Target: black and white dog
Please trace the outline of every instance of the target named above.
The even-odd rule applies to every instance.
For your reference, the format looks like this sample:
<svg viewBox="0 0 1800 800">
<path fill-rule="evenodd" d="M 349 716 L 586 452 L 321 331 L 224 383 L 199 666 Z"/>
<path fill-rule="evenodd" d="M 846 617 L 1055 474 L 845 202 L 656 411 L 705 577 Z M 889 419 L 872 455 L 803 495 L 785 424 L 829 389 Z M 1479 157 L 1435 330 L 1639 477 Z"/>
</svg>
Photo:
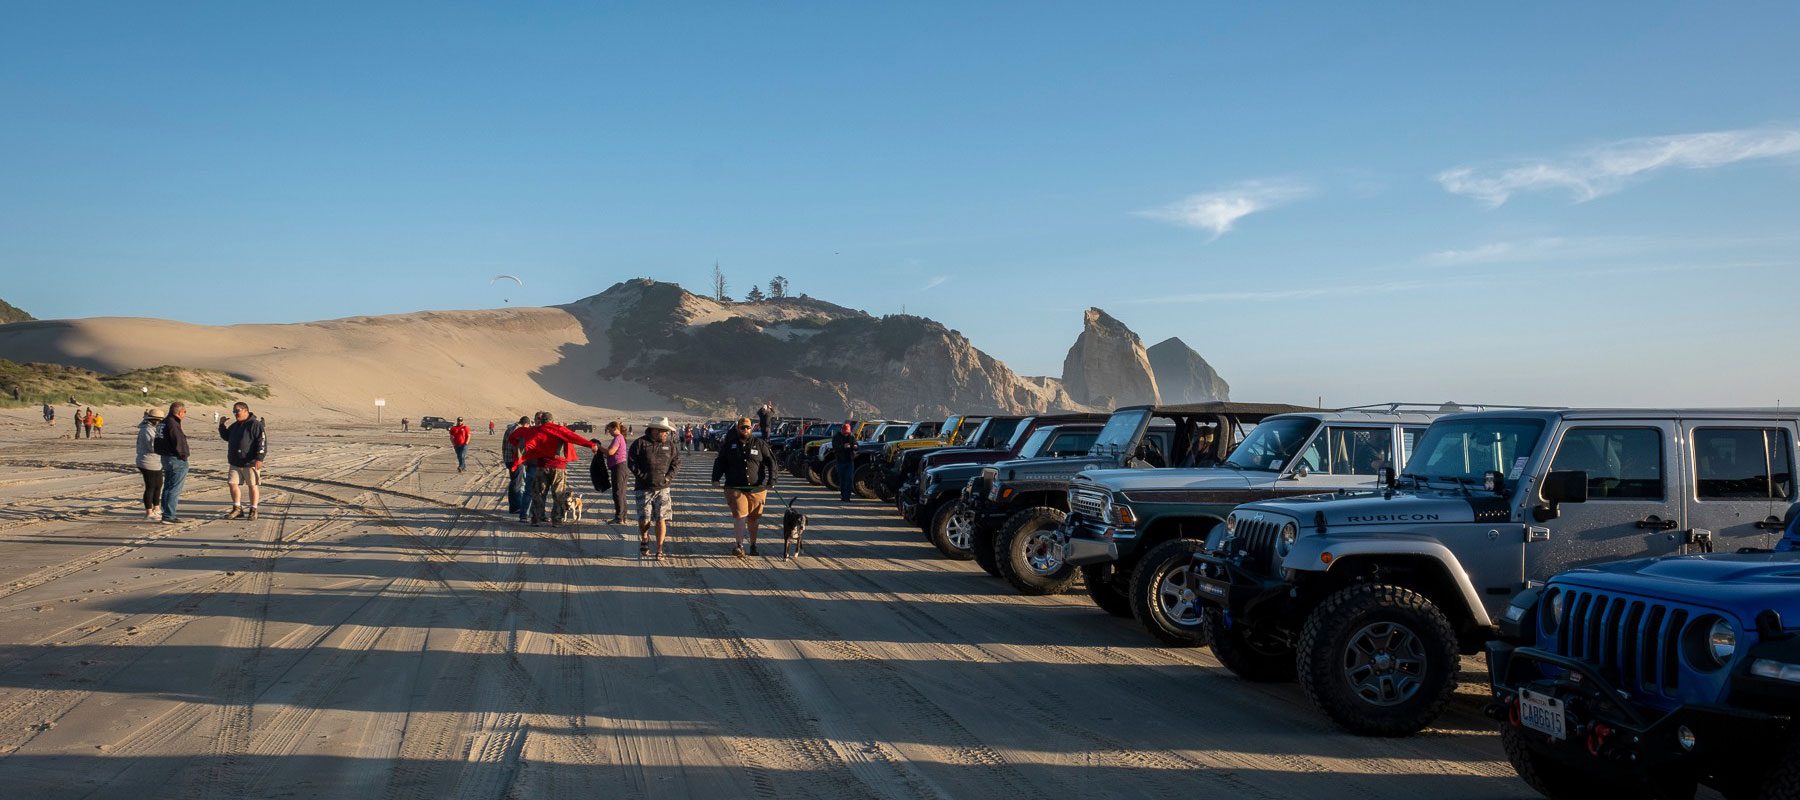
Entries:
<svg viewBox="0 0 1800 800">
<path fill-rule="evenodd" d="M 793 509 L 793 501 L 789 500 L 782 519 L 783 537 L 783 560 L 789 560 L 791 544 L 791 557 L 798 557 L 801 552 L 803 534 L 807 525 L 807 516 Z"/>
</svg>

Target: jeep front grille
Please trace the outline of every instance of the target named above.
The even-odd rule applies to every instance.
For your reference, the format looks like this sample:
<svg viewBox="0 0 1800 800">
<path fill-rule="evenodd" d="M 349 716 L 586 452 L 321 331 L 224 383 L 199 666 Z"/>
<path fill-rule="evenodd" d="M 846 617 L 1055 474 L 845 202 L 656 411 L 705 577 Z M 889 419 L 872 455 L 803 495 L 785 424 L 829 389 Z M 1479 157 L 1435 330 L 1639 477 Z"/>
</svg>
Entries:
<svg viewBox="0 0 1800 800">
<path fill-rule="evenodd" d="M 1274 554 L 1276 538 L 1284 520 L 1255 517 L 1241 517 L 1236 521 L 1233 550 L 1246 552 L 1252 564 L 1268 564 Z"/>
<path fill-rule="evenodd" d="M 1689 610 L 1648 601 L 1582 589 L 1564 589 L 1563 618 L 1557 623 L 1553 646 L 1556 653 L 1594 665 L 1623 688 L 1674 698 L 1680 683 L 1680 636 L 1690 617 Z"/>
<path fill-rule="evenodd" d="M 1068 500 L 1071 511 L 1098 521 L 1105 521 L 1104 512 L 1107 501 L 1107 496 L 1104 492 L 1084 487 L 1077 487 L 1070 490 Z"/>
</svg>

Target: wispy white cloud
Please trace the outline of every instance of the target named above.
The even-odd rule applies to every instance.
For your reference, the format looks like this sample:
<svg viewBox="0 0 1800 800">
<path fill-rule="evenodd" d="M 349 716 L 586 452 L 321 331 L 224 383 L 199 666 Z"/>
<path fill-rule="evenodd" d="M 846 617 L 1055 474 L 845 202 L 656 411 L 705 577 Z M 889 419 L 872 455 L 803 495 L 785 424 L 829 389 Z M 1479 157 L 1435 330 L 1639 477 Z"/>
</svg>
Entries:
<svg viewBox="0 0 1800 800">
<path fill-rule="evenodd" d="M 1315 287 L 1281 290 L 1208 292 L 1158 296 L 1127 301 L 1127 304 L 1172 304 L 1218 302 L 1262 302 L 1311 299 L 1325 297 L 1359 296 L 1402 292 L 1446 285 L 1449 281 L 1407 281 Z"/>
<path fill-rule="evenodd" d="M 1626 139 L 1605 144 L 1561 158 L 1532 160 L 1488 166 L 1461 166 L 1440 172 L 1435 178 L 1446 191 L 1471 197 L 1496 208 L 1521 191 L 1566 189 L 1579 203 L 1618 190 L 1634 177 L 1667 168 L 1708 169 L 1751 160 L 1788 158 L 1800 155 L 1800 128 L 1763 128 Z"/>
<path fill-rule="evenodd" d="M 941 285 L 950 280 L 950 276 L 942 275 L 930 277 L 921 288 L 920 291 L 928 291 Z"/>
<path fill-rule="evenodd" d="M 1137 212 L 1140 216 L 1209 231 L 1215 239 L 1232 229 L 1237 222 L 1246 216 L 1301 199 L 1312 193 L 1312 188 L 1303 182 L 1281 179 L 1245 181 L 1216 191 L 1195 194 L 1161 207 Z"/>
<path fill-rule="evenodd" d="M 1425 254 L 1417 260 L 1420 265 L 1438 267 L 1580 261 L 1591 262 L 1650 255 L 1663 256 L 1678 252 L 1697 252 L 1715 256 L 1725 253 L 1791 245 L 1793 237 L 1754 237 L 1582 236 L 1545 236 L 1540 237 L 1489 242 L 1463 248 L 1439 250 Z"/>
</svg>

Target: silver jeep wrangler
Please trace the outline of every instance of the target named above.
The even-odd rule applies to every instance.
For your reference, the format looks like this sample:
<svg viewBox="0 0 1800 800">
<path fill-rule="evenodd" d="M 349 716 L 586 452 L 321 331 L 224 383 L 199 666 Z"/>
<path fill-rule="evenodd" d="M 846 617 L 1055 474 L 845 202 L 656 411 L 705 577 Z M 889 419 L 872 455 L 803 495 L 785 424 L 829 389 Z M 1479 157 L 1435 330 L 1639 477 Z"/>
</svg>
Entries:
<svg viewBox="0 0 1800 800">
<path fill-rule="evenodd" d="M 1775 545 L 1782 531 L 1781 515 L 1795 495 L 1794 446 L 1800 413 L 1721 410 L 1564 410 L 1493 411 L 1441 416 L 1420 438 L 1403 471 L 1378 490 L 1251 503 L 1235 508 L 1190 566 L 1197 595 L 1220 611 L 1207 615 L 1213 652 L 1233 673 L 1257 681 L 1298 680 L 1308 698 L 1339 726 L 1361 735 L 1404 736 L 1430 725 L 1455 690 L 1461 655 L 1479 653 L 1517 593 L 1571 567 L 1611 560 Z"/>
</svg>

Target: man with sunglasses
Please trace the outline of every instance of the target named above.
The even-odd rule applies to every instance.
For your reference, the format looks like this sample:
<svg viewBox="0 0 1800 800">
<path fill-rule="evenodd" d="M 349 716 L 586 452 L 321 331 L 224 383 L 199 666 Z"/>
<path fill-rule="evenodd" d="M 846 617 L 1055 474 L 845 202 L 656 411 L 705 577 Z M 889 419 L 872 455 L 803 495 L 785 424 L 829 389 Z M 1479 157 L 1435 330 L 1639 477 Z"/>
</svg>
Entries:
<svg viewBox="0 0 1800 800">
<path fill-rule="evenodd" d="M 758 524 L 764 510 L 767 490 L 775 483 L 775 458 L 766 440 L 755 436 L 751 420 L 746 417 L 739 419 L 734 433 L 721 442 L 712 470 L 712 482 L 716 485 L 724 484 L 726 502 L 734 521 L 736 544 L 732 554 L 741 558 L 745 555 L 744 542 L 747 532 L 749 540 L 749 555 L 757 555 Z"/>
</svg>

